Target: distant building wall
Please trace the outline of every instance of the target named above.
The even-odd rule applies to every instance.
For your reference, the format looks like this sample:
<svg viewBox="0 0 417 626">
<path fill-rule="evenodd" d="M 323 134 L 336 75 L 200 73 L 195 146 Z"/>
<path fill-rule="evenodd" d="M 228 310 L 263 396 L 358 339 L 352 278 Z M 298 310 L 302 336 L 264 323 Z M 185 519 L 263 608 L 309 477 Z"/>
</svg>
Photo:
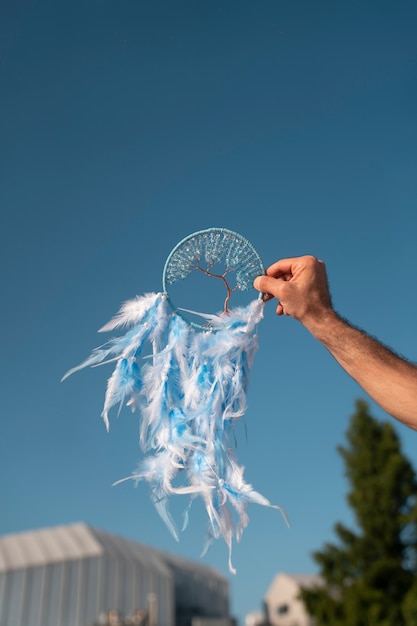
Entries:
<svg viewBox="0 0 417 626">
<path fill-rule="evenodd" d="M 229 607 L 229 588 L 227 579 L 212 568 L 175 556 L 165 554 L 164 559 L 173 575 L 175 602 L 175 626 L 190 626 L 195 624 L 194 620 L 200 618 L 206 620 L 213 620 L 213 626 L 222 626 L 221 620 L 225 620 L 230 626 Z"/>
<path fill-rule="evenodd" d="M 194 617 L 192 620 L 192 626 L 236 626 L 236 621 L 231 618 L 214 618 Z"/>
<path fill-rule="evenodd" d="M 6 626 L 87 626 L 93 624 L 100 612 L 106 612 L 116 609 L 125 614 L 132 613 L 136 610 L 147 608 L 146 588 L 157 590 L 159 601 L 159 610 L 161 625 L 172 626 L 173 622 L 171 612 L 173 588 L 170 580 L 114 559 L 104 558 L 85 559 L 49 564 L 44 566 L 19 569 L 0 574 L 0 624 Z"/>
<path fill-rule="evenodd" d="M 307 588 L 320 585 L 321 581 L 320 577 L 315 575 L 293 575 L 284 573 L 280 573 L 274 579 L 265 595 L 264 600 L 268 622 L 272 626 L 312 626 L 313 622 L 312 618 L 308 615 L 303 602 L 300 600 L 299 595 L 302 587 Z"/>
<path fill-rule="evenodd" d="M 148 613 L 148 626 L 191 626 L 193 616 L 229 619 L 228 580 L 213 569 L 99 530 L 91 528 L 84 524 L 65 526 L 0 537 L 0 626 L 91 626 L 98 623 L 99 617 L 113 611 L 121 616 Z"/>
<path fill-rule="evenodd" d="M 245 618 L 245 626 L 267 626 L 267 620 L 266 613 L 259 611 L 253 611 L 255 612 L 248 613 Z"/>
</svg>

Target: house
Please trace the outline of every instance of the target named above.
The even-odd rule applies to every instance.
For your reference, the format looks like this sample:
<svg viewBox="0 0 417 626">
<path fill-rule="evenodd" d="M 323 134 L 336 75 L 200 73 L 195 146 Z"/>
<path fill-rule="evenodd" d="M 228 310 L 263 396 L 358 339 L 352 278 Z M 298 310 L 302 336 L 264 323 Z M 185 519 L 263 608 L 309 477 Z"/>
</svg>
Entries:
<svg viewBox="0 0 417 626">
<path fill-rule="evenodd" d="M 312 626 L 313 622 L 312 618 L 307 613 L 305 607 L 299 596 L 301 588 L 310 588 L 320 586 L 322 583 L 320 576 L 312 574 L 299 574 L 279 573 L 274 578 L 264 598 L 264 603 L 266 614 L 266 622 L 272 626 Z"/>
</svg>

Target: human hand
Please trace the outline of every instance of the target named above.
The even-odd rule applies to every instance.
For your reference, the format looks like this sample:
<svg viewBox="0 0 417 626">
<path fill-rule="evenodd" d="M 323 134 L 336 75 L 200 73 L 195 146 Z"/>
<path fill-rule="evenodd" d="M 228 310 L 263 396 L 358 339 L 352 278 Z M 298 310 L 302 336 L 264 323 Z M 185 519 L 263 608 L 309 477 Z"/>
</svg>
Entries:
<svg viewBox="0 0 417 626">
<path fill-rule="evenodd" d="M 326 268 L 324 262 L 312 256 L 306 256 L 283 259 L 278 261 L 267 268 L 266 275 L 258 276 L 254 281 L 254 288 L 265 294 L 264 301 L 268 301 L 274 297 L 278 299 L 279 303 L 276 310 L 277 315 L 289 315 L 307 325 L 309 321 L 319 320 L 332 310 L 331 298 L 328 284 Z"/>
</svg>

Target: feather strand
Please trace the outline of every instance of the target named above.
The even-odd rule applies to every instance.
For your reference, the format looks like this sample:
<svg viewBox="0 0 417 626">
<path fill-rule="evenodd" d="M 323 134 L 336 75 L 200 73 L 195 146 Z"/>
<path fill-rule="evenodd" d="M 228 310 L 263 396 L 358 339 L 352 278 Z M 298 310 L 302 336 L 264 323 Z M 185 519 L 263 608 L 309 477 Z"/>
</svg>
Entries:
<svg viewBox="0 0 417 626">
<path fill-rule="evenodd" d="M 127 327 L 126 333 L 95 349 L 83 363 L 67 372 L 63 379 L 86 366 L 94 367 L 116 360 L 116 365 L 108 381 L 102 414 L 107 430 L 109 426 L 109 413 L 115 405 L 126 405 L 140 411 L 139 443 L 144 456 L 135 473 L 115 484 L 131 479 L 137 483 L 144 480 L 149 484 L 152 502 L 171 533 L 178 540 L 178 531 L 168 507 L 169 496 L 188 495 L 190 499 L 184 511 L 183 530 L 187 526 L 192 502 L 199 496 L 203 500 L 208 518 L 207 539 L 203 553 L 207 550 L 212 540 L 222 536 L 229 549 L 229 570 L 234 573 L 232 562 L 232 539 L 239 541 L 248 522 L 247 507 L 252 503 L 278 509 L 288 524 L 285 512 L 256 491 L 244 480 L 244 468 L 239 465 L 232 451 L 230 442 L 236 424 L 246 411 L 250 371 L 258 348 L 257 327 L 263 315 L 263 303 L 259 299 L 244 307 L 234 308 L 226 314 L 211 315 L 199 314 L 208 320 L 208 330 L 198 331 L 179 315 L 168 311 L 166 293 L 150 293 L 124 303 L 117 315 L 99 330 L 103 332 Z M 147 344 L 151 353 L 142 355 Z"/>
</svg>

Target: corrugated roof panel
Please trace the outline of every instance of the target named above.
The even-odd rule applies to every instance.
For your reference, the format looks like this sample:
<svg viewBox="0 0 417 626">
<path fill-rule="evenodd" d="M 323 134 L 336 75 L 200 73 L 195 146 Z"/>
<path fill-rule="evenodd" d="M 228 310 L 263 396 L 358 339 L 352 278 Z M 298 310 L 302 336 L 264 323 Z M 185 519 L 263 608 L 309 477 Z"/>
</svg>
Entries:
<svg viewBox="0 0 417 626">
<path fill-rule="evenodd" d="M 85 524 L 76 524 L 72 525 L 42 529 L 0 537 L 0 572 L 15 569 L 38 566 L 63 560 L 71 560 L 83 558 L 90 556 L 97 556 L 103 553 L 103 548 Z"/>
<path fill-rule="evenodd" d="M 84 556 L 93 556 L 103 554 L 103 550 L 101 544 L 96 539 L 90 527 L 84 523 L 78 523 L 71 526 L 65 526 L 56 528 L 62 536 L 62 540 L 66 542 L 68 546 L 71 544 L 73 552 L 77 554 L 77 558 L 81 558 Z M 71 532 L 65 532 L 69 530 Z"/>
<path fill-rule="evenodd" d="M 204 563 L 196 561 L 192 561 L 176 554 L 161 551 L 160 553 L 163 560 L 173 567 L 175 567 L 187 571 L 191 571 L 195 573 L 199 573 L 206 577 L 210 573 L 211 577 L 226 583 L 227 579 L 226 576 L 222 574 L 219 570 Z"/>
<path fill-rule="evenodd" d="M 112 555 L 118 558 L 122 558 L 139 564 L 143 567 L 148 569 L 150 568 L 157 571 L 165 577 L 171 577 L 171 571 L 167 566 L 160 552 L 150 547 L 128 539 L 105 532 L 95 528 L 90 528 L 90 530 L 96 538 L 103 546 L 104 552 Z"/>
<path fill-rule="evenodd" d="M 14 563 L 20 563 L 24 565 L 25 559 L 22 553 L 22 548 L 21 543 L 18 539 L 16 535 L 13 535 L 5 537 L 2 545 L 0 551 L 0 556 L 2 569 L 8 569 L 13 567 Z"/>
<path fill-rule="evenodd" d="M 115 558 L 120 558 L 138 564 L 144 568 L 150 569 L 166 577 L 171 578 L 172 574 L 161 552 L 148 546 L 90 527 L 84 523 L 76 523 L 69 525 L 47 528 L 0 537 L 0 572 L 5 571 L 44 565 L 65 560 L 74 560 L 106 554 Z"/>
</svg>

